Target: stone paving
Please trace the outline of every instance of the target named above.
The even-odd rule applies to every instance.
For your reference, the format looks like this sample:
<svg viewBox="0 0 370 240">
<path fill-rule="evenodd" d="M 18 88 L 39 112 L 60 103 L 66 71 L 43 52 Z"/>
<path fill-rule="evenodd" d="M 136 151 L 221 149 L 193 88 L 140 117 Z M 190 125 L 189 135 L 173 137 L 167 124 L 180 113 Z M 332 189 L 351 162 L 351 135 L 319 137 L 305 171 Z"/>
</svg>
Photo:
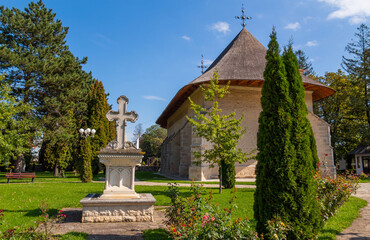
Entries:
<svg viewBox="0 0 370 240">
<path fill-rule="evenodd" d="M 356 193 L 354 196 L 361 198 L 367 201 L 368 202 L 367 206 L 361 209 L 360 213 L 360 217 L 354 220 L 353 224 L 348 228 L 346 229 L 337 236 L 337 240 L 370 240 L 370 183 L 360 183 L 360 188 Z"/>
</svg>

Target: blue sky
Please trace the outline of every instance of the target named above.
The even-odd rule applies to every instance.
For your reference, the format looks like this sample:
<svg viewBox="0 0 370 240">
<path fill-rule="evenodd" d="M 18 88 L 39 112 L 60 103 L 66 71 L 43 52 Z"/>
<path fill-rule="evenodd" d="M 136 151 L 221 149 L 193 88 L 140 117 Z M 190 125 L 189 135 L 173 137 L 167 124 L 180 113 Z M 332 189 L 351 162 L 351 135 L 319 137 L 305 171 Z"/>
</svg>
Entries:
<svg viewBox="0 0 370 240">
<path fill-rule="evenodd" d="M 292 36 L 295 47 L 303 50 L 311 59 L 314 69 L 319 75 L 339 69 L 345 47 L 353 38 L 357 27 L 362 23 L 368 24 L 370 16 L 370 0 L 259 0 L 252 1 L 230 0 L 140 0 L 108 0 L 104 1 L 90 0 L 43 0 L 47 7 L 52 9 L 65 26 L 69 27 L 67 43 L 75 56 L 81 57 L 88 56 L 88 62 L 84 69 L 92 72 L 94 78 L 101 80 L 109 94 L 109 103 L 117 110 L 116 99 L 121 95 L 126 95 L 130 100 L 128 110 L 135 110 L 140 116 L 135 124 L 128 123 L 129 140 L 136 124 L 141 123 L 145 129 L 153 124 L 179 89 L 201 74 L 199 66 L 202 53 L 208 66 L 216 58 L 241 29 L 240 21 L 234 18 L 241 14 L 241 5 L 244 4 L 247 16 L 252 16 L 245 27 L 266 47 L 274 24 L 276 28 L 280 46 L 286 45 Z M 0 0 L 2 6 L 24 9 L 30 1 L 20 0 Z"/>
</svg>

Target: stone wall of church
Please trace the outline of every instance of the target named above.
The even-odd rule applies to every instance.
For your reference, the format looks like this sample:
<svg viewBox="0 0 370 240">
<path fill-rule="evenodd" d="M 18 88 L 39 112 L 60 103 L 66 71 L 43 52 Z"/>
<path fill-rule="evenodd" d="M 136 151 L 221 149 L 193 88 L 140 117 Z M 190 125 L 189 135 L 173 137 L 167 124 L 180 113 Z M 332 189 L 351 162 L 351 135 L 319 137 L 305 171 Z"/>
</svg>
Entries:
<svg viewBox="0 0 370 240">
<path fill-rule="evenodd" d="M 192 128 L 187 121 L 186 116 L 194 116 L 189 107 L 189 101 L 187 100 L 168 120 L 168 137 L 162 148 L 161 173 L 169 175 L 173 175 L 196 180 L 214 179 L 218 177 L 218 167 L 213 168 L 206 164 L 197 165 L 194 163 L 197 159 L 192 156 L 191 152 L 196 151 L 201 151 L 212 146 L 203 139 L 198 137 L 192 132 Z M 220 107 L 226 115 L 235 111 L 238 118 L 243 114 L 244 118 L 242 126 L 247 128 L 247 131 L 239 142 L 238 147 L 248 152 L 256 151 L 259 114 L 262 110 L 260 102 L 261 94 L 261 88 L 238 86 L 230 86 L 230 94 L 226 95 L 220 102 Z M 328 124 L 313 114 L 312 91 L 306 91 L 305 100 L 310 113 L 308 117 L 311 123 L 317 143 L 319 158 L 323 160 L 331 173 L 333 170 L 333 158 L 330 143 L 330 133 Z M 240 164 L 236 164 L 236 169 L 237 177 L 255 177 L 255 172 L 256 160 L 250 160 L 245 163 Z M 191 97 L 193 101 L 206 107 L 210 107 L 212 103 L 204 102 L 200 89 L 193 93 Z"/>
</svg>

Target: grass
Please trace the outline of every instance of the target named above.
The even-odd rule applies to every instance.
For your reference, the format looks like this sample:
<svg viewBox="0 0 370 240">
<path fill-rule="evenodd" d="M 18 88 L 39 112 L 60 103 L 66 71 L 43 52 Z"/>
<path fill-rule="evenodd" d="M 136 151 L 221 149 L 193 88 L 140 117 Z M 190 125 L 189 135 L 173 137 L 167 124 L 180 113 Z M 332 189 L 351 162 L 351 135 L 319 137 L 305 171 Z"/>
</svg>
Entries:
<svg viewBox="0 0 370 240">
<path fill-rule="evenodd" d="M 136 171 L 135 174 L 135 176 L 138 180 L 143 181 L 155 182 L 166 183 L 187 183 L 189 184 L 193 182 L 190 180 L 176 180 L 165 177 L 156 173 L 156 172 Z M 219 181 L 209 181 L 205 182 L 195 181 L 195 183 L 204 184 L 204 185 L 209 184 L 219 184 Z M 255 182 L 238 182 L 235 184 L 240 185 L 255 185 Z"/>
<path fill-rule="evenodd" d="M 41 214 L 40 206 L 43 201 L 49 205 L 49 214 L 56 214 L 60 209 L 70 207 L 72 208 L 81 207 L 79 201 L 89 193 L 102 193 L 104 187 L 104 183 L 83 183 L 61 182 L 48 182 L 44 183 L 8 184 L 0 184 L 0 197 L 1 207 L 4 211 L 4 223 L 0 228 L 2 230 L 17 226 L 30 226 Z M 235 215 L 246 216 L 253 219 L 253 199 L 254 189 L 239 189 L 237 193 L 237 198 L 236 202 L 240 207 L 235 211 Z M 164 206 L 169 205 L 170 200 L 166 193 L 167 186 L 136 186 L 135 189 L 138 193 L 152 193 L 157 201 L 154 205 L 158 206 Z M 218 194 L 217 189 L 211 189 L 207 188 L 206 191 L 213 190 L 215 201 L 222 207 L 227 206 L 230 198 L 230 190 L 224 190 L 224 194 Z M 179 191 L 183 193 L 189 197 L 191 193 L 189 188 L 181 187 Z"/>
<path fill-rule="evenodd" d="M 330 218 L 326 223 L 323 229 L 319 235 L 319 240 L 336 240 L 336 235 L 348 227 L 352 225 L 352 223 L 359 215 L 360 209 L 366 206 L 367 202 L 362 199 L 354 197 L 350 197 L 349 201 L 340 208 L 335 216 Z"/>
<path fill-rule="evenodd" d="M 370 183 L 370 177 L 368 177 L 364 179 L 360 179 L 359 182 L 360 183 Z"/>
<path fill-rule="evenodd" d="M 82 206 L 78 202 L 89 193 L 102 193 L 105 184 L 101 182 L 85 183 L 78 182 L 77 178 L 70 174 L 65 178 L 56 178 L 52 177 L 52 173 L 41 173 L 39 179 L 47 182 L 23 183 L 21 184 L 14 183 L 8 184 L 4 183 L 0 184 L 0 209 L 4 209 L 4 223 L 0 227 L 0 231 L 16 226 L 31 226 L 33 223 L 41 214 L 40 206 L 43 201 L 49 205 L 49 214 L 56 214 L 59 209 L 70 207 L 73 208 Z M 329 219 L 318 239 L 325 240 L 335 239 L 337 234 L 352 224 L 353 220 L 358 216 L 360 209 L 366 205 L 366 201 L 353 197 L 341 208 L 335 216 Z M 256 189 L 238 189 L 236 203 L 239 207 L 234 211 L 234 216 L 249 217 L 253 225 L 253 196 Z M 168 186 L 136 186 L 135 189 L 138 193 L 152 193 L 156 200 L 155 206 L 164 206 L 169 205 L 170 200 L 166 192 Z M 223 194 L 219 194 L 217 188 L 205 188 L 205 194 L 210 191 L 213 191 L 214 201 L 222 209 L 228 205 L 231 190 L 223 190 Z M 165 229 L 145 231 L 145 239 L 167 239 Z M 87 235 L 83 233 L 70 233 L 60 236 L 60 239 L 67 239 L 78 240 L 87 239 Z M 179 187 L 180 192 L 186 196 L 191 196 L 190 189 L 185 187 Z M 143 175 L 149 176 L 154 173 L 147 173 Z M 74 178 L 75 181 L 69 180 Z M 68 181 L 63 180 L 69 179 Z"/>
</svg>

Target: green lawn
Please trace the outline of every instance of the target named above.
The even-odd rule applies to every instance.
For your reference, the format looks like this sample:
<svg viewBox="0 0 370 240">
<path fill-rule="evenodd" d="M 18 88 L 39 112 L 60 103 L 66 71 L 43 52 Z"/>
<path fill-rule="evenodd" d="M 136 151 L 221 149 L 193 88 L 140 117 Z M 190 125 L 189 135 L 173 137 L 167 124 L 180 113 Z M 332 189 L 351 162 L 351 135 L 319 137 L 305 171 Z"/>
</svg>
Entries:
<svg viewBox="0 0 370 240">
<path fill-rule="evenodd" d="M 44 171 L 46 172 L 36 172 L 36 177 L 33 182 L 81 182 L 79 176 L 75 176 L 73 172 L 65 172 L 65 176 L 63 177 L 54 177 L 52 172 Z M 33 180 L 29 178 L 24 178 L 26 179 L 10 179 L 10 183 L 29 183 Z M 0 183 L 5 183 L 8 181 L 5 177 L 5 172 L 0 172 Z"/>
<path fill-rule="evenodd" d="M 136 171 L 135 174 L 135 176 L 138 180 L 143 181 L 155 182 L 168 183 L 192 183 L 192 181 L 190 180 L 176 180 L 168 178 L 165 177 L 160 175 L 155 172 L 148 172 L 140 171 Z M 219 181 L 211 181 L 203 182 L 195 181 L 195 183 L 204 184 L 204 185 L 209 184 L 219 184 Z M 237 185 L 255 185 L 255 182 L 236 182 Z"/>
<path fill-rule="evenodd" d="M 8 184 L 4 183 L 0 183 L 0 209 L 4 209 L 4 223 L 0 228 L 2 230 L 16 226 L 29 226 L 41 215 L 40 206 L 43 201 L 49 205 L 50 210 L 49 214 L 56 214 L 58 210 L 68 207 L 81 207 L 79 201 L 89 193 L 102 193 L 105 184 L 101 182 L 85 183 L 77 182 L 78 178 L 68 174 L 66 178 L 53 178 L 50 173 L 43 173 L 38 175 L 40 176 L 40 182 L 43 178 L 44 183 L 39 182 L 31 183 L 12 183 Z M 335 239 L 335 235 L 350 225 L 358 215 L 360 208 L 366 206 L 366 201 L 352 196 L 349 201 L 339 210 L 337 215 L 329 220 L 321 234 L 319 239 L 325 240 L 330 239 Z M 234 213 L 234 217 L 247 217 L 252 220 L 253 225 L 253 197 L 255 189 L 238 189 L 236 202 L 238 206 Z M 166 193 L 167 186 L 136 186 L 135 189 L 138 193 L 152 193 L 157 201 L 155 205 L 160 206 L 164 206 L 169 204 L 170 200 Z M 217 188 L 205 188 L 205 195 L 209 191 L 213 190 L 214 202 L 218 203 L 221 208 L 227 207 L 230 196 L 230 190 L 223 190 L 223 194 L 219 194 Z M 147 239 L 156 239 L 156 236 L 163 236 L 164 232 L 160 230 L 147 232 Z M 65 235 L 62 239 L 85 239 L 86 235 L 75 233 L 69 235 Z M 191 194 L 190 189 L 185 187 L 180 187 L 180 191 L 187 196 Z M 0 177 L 0 181 L 5 180 Z M 64 179 L 69 179 L 69 181 L 64 181 Z"/>
<path fill-rule="evenodd" d="M 365 179 L 360 179 L 359 182 L 362 183 L 370 183 L 370 177 L 369 177 Z"/>
<path fill-rule="evenodd" d="M 48 183 L 3 184 L 0 184 L 0 196 L 1 208 L 4 212 L 5 223 L 0 228 L 1 230 L 16 226 L 31 225 L 36 218 L 41 215 L 40 206 L 43 201 L 49 205 L 51 214 L 55 214 L 60 209 L 68 207 L 81 207 L 79 201 L 89 193 L 102 193 L 104 187 L 104 183 L 85 183 L 57 182 L 53 183 Z M 238 216 L 248 216 L 248 218 L 253 218 L 253 199 L 254 189 L 239 189 L 237 193 L 238 197 L 236 201 L 240 208 L 234 214 Z M 167 186 L 136 186 L 135 189 L 138 193 L 152 193 L 157 201 L 155 205 L 160 206 L 169 205 L 170 200 L 166 193 Z M 220 207 L 226 206 L 230 198 L 229 190 L 224 190 L 224 194 L 218 194 L 217 189 L 213 189 L 215 201 L 219 203 Z M 191 194 L 189 188 L 181 187 L 180 191 L 189 196 Z M 207 192 L 212 189 L 206 189 Z"/>
</svg>

